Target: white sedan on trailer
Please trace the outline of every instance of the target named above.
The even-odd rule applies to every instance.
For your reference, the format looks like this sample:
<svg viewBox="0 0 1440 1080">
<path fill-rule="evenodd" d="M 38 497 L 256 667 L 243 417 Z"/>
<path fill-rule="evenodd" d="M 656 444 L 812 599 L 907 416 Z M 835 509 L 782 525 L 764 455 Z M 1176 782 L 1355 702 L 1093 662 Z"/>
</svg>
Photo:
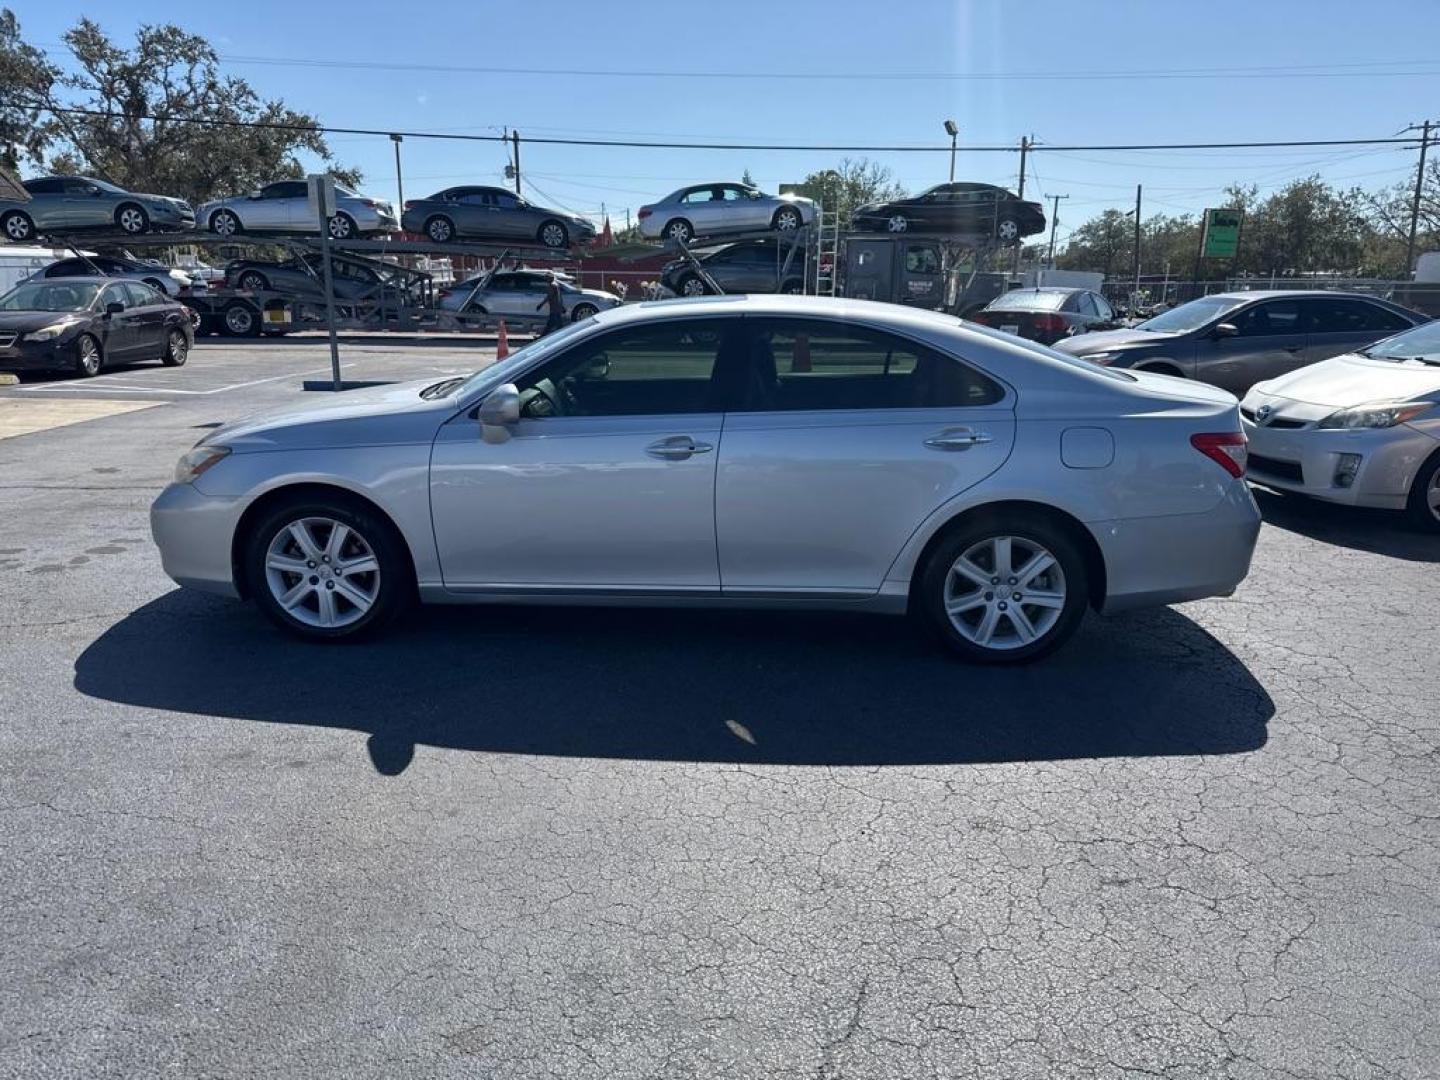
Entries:
<svg viewBox="0 0 1440 1080">
<path fill-rule="evenodd" d="M 1240 411 L 1250 445 L 1249 477 L 1264 486 L 1338 503 L 1406 511 L 1423 527 L 1440 531 L 1440 323 L 1426 323 L 1361 350 L 1335 357 L 1255 385 L 1245 397 Z"/>
<path fill-rule="evenodd" d="M 750 231 L 792 232 L 815 221 L 816 203 L 808 198 L 791 194 L 771 195 L 749 185 L 735 182 L 719 182 L 693 185 L 677 190 L 656 203 L 639 208 L 638 223 L 641 236 L 652 239 L 672 239 L 688 242 L 697 237 L 706 237 Z"/>
</svg>

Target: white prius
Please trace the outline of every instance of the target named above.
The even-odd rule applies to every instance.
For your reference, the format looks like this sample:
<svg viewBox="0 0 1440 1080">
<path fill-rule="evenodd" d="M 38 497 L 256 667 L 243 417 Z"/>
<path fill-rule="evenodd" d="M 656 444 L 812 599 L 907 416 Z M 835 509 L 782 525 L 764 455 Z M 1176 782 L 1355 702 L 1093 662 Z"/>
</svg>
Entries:
<svg viewBox="0 0 1440 1080">
<path fill-rule="evenodd" d="M 151 514 L 165 569 L 179 584 L 252 599 L 280 626 L 309 638 L 345 638 L 377 629 L 408 602 L 791 605 L 922 615 L 957 654 L 978 661 L 1019 661 L 1042 655 L 1070 636 L 1089 607 L 1106 612 L 1231 593 L 1247 572 L 1260 521 L 1244 479 L 1245 446 L 1235 398 L 1210 386 L 1154 374 L 1114 371 L 935 313 L 876 303 L 803 297 L 754 296 L 654 302 L 622 307 L 574 324 L 469 377 L 345 392 L 216 429 L 187 454 Z"/>
</svg>

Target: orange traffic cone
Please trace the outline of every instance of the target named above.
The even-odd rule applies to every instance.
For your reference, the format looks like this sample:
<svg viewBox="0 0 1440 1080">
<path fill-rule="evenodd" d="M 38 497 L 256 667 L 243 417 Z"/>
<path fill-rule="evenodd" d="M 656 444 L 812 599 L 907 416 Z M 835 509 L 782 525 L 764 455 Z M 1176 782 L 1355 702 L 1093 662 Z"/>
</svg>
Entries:
<svg viewBox="0 0 1440 1080">
<path fill-rule="evenodd" d="M 506 358 L 509 352 L 508 337 L 505 321 L 502 318 L 499 323 L 497 335 L 497 354 L 496 359 L 501 360 Z"/>
</svg>

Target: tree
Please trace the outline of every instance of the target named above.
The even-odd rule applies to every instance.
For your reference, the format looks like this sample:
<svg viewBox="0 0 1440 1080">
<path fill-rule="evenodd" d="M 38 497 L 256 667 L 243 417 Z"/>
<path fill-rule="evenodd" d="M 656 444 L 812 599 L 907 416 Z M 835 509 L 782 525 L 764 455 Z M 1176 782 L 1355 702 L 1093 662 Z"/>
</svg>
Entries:
<svg viewBox="0 0 1440 1080">
<path fill-rule="evenodd" d="M 867 159 L 853 160 L 846 158 L 835 168 L 810 173 L 796 187 L 796 193 L 819 201 L 826 208 L 840 211 L 842 215 L 865 203 L 894 199 L 905 196 L 905 189 L 895 182 L 889 168 Z"/>
<path fill-rule="evenodd" d="M 743 170 L 741 182 L 745 185 L 751 187 L 755 187 L 756 183 L 748 167 Z"/>
<path fill-rule="evenodd" d="M 68 73 L 50 61 L 42 51 L 25 43 L 12 11 L 0 8 L 0 82 L 7 90 L 0 112 L 0 135 L 10 143 L 11 155 L 58 172 L 85 172 L 133 190 L 179 195 L 197 203 L 216 196 L 246 191 L 272 180 L 304 176 L 301 153 L 315 155 L 342 183 L 357 184 L 359 172 L 335 165 L 315 117 L 291 109 L 279 100 L 264 100 L 245 80 L 221 74 L 216 53 L 206 40 L 172 25 L 143 25 L 137 32 L 133 49 L 116 46 L 92 20 L 82 18 L 63 38 L 72 59 Z M 81 109 L 92 115 L 62 111 Z"/>
<path fill-rule="evenodd" d="M 1127 215 L 1118 209 L 1108 209 L 1098 216 L 1091 218 L 1072 232 L 1064 252 L 1057 260 L 1057 265 L 1064 269 L 1099 270 L 1109 280 L 1131 254 L 1133 246 L 1133 227 Z"/>
</svg>

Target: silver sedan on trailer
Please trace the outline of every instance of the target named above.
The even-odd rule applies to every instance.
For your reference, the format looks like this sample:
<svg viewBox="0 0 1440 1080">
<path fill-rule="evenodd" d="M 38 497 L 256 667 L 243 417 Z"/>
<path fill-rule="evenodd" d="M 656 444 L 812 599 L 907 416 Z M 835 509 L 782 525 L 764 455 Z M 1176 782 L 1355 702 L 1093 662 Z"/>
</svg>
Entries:
<svg viewBox="0 0 1440 1080">
<path fill-rule="evenodd" d="M 150 516 L 166 573 L 182 585 L 254 600 L 278 625 L 303 637 L 338 640 L 378 629 L 408 602 L 777 605 L 921 614 L 956 654 L 982 663 L 1030 660 L 1070 637 L 1090 606 L 1107 612 L 1231 593 L 1246 574 L 1261 520 L 1243 477 L 1245 450 L 1235 398 L 1213 387 L 1153 374 L 1116 372 L 935 313 L 875 303 L 803 297 L 749 296 L 642 303 L 601 313 L 541 339 L 472 376 L 344 393 L 216 429 L 185 455 Z"/>
<path fill-rule="evenodd" d="M 1407 511 L 1420 527 L 1440 532 L 1440 322 L 1430 322 L 1370 346 L 1255 385 L 1241 403 L 1242 420 L 1253 450 L 1249 460 L 1249 477 L 1265 486 L 1331 502 Z"/>
<path fill-rule="evenodd" d="M 747 184 L 732 182 L 715 182 L 688 186 L 674 192 L 655 203 L 642 206 L 638 213 L 639 231 L 643 237 L 673 239 L 687 242 L 698 236 L 706 237 L 749 231 L 791 232 L 814 222 L 816 205 L 812 199 L 791 194 L 771 195 Z"/>
<path fill-rule="evenodd" d="M 311 210 L 306 180 L 277 181 L 247 194 L 207 202 L 197 209 L 196 218 L 202 227 L 221 236 L 235 236 L 241 232 L 319 234 L 318 215 Z M 332 238 L 339 240 L 358 239 L 361 235 L 399 231 L 399 222 L 391 203 L 353 192 L 337 184 L 335 188 L 336 212 L 328 221 L 328 230 Z"/>
</svg>

